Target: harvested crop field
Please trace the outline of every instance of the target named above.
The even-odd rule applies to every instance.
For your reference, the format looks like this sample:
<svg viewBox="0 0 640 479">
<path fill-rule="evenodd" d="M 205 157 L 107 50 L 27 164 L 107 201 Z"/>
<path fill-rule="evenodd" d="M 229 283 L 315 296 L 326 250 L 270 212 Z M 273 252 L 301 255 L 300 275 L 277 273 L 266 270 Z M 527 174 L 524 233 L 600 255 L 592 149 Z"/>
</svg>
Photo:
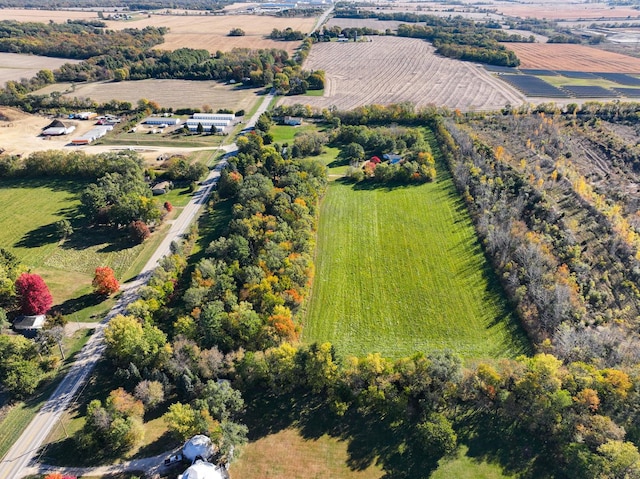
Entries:
<svg viewBox="0 0 640 479">
<path fill-rule="evenodd" d="M 98 13 L 94 11 L 81 11 L 51 10 L 29 9 L 0 9 L 0 21 L 5 20 L 14 20 L 22 22 L 35 22 L 48 23 L 51 21 L 58 23 L 65 23 L 68 19 L 75 20 L 93 19 L 98 20 Z"/>
<path fill-rule="evenodd" d="M 38 94 L 47 94 L 56 91 L 62 91 L 66 97 L 87 97 L 102 103 L 114 99 L 130 102 L 135 105 L 139 99 L 144 98 L 148 100 L 157 102 L 161 107 L 172 108 L 192 107 L 199 108 L 206 104 L 215 109 L 249 110 L 257 98 L 258 89 L 240 88 L 211 81 L 171 80 L 166 79 L 150 79 L 146 80 L 121 82 L 99 82 L 80 84 L 75 84 L 73 88 L 68 84 L 58 84 L 50 86 L 38 91 Z"/>
<path fill-rule="evenodd" d="M 32 55 L 11 53 L 0 53 L 0 84 L 3 84 L 10 80 L 18 81 L 23 78 L 33 78 L 40 70 L 45 69 L 53 70 L 66 63 L 78 63 L 78 60 L 73 60 Z"/>
<path fill-rule="evenodd" d="M 369 28 L 384 32 L 386 29 L 397 30 L 399 24 L 408 23 L 394 20 L 379 20 L 371 18 L 364 19 L 358 18 L 331 18 L 326 24 L 328 28 L 336 26 L 343 28 Z"/>
<path fill-rule="evenodd" d="M 578 4 L 572 3 L 548 3 L 546 4 L 502 4 L 493 6 L 501 13 L 505 15 L 526 18 L 533 18 L 553 20 L 608 19 L 628 20 L 638 18 L 640 12 L 630 7 L 618 6 L 613 7 L 603 3 L 582 3 Z"/>
<path fill-rule="evenodd" d="M 372 36 L 368 42 L 348 43 L 331 42 L 315 44 L 304 65 L 305 69 L 320 69 L 326 71 L 326 85 L 323 97 L 301 96 L 285 97 L 280 102 L 284 104 L 308 104 L 313 107 L 326 108 L 333 106 L 345 110 L 368 104 L 389 104 L 408 101 L 420 107 L 432 104 L 466 111 L 477 110 L 493 110 L 501 108 L 506 104 L 518 105 L 524 102 L 524 96 L 513 88 L 500 81 L 473 63 L 454 60 L 438 56 L 428 42 L 418 39 Z"/>
<path fill-rule="evenodd" d="M 287 42 L 264 39 L 275 28 L 283 30 L 288 27 L 307 33 L 311 31 L 316 21 L 316 17 L 296 18 L 283 18 L 270 16 L 252 15 L 226 15 L 222 16 L 200 15 L 154 15 L 126 22 L 116 21 L 106 22 L 111 29 L 137 28 L 141 29 L 147 26 L 167 27 L 171 30 L 165 35 L 165 42 L 156 48 L 171 50 L 185 47 L 190 48 L 202 48 L 214 53 L 218 50 L 223 51 L 228 51 L 234 48 L 250 48 L 254 49 L 275 48 L 285 50 L 291 53 L 300 46 L 300 41 Z M 245 36 L 235 37 L 226 36 L 232 28 L 240 28 L 245 31 Z"/>
<path fill-rule="evenodd" d="M 513 50 L 521 61 L 520 69 L 540 69 L 591 72 L 634 73 L 640 73 L 640 58 L 636 58 L 581 45 L 565 44 L 509 43 L 508 48 Z"/>
</svg>

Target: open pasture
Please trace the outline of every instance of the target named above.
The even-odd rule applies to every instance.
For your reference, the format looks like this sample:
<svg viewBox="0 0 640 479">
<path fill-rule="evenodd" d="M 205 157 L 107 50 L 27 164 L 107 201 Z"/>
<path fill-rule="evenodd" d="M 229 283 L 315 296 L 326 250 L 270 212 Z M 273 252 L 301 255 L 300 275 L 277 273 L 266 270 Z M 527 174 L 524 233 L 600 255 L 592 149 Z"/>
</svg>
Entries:
<svg viewBox="0 0 640 479">
<path fill-rule="evenodd" d="M 32 55 L 11 53 L 6 53 L 2 52 L 0 55 L 0 84 L 3 85 L 10 80 L 18 81 L 24 78 L 29 79 L 35 76 L 40 70 L 45 69 L 53 70 L 58 68 L 65 63 L 78 63 L 78 60 L 73 60 Z"/>
<path fill-rule="evenodd" d="M 588 46 L 571 44 L 508 43 L 507 47 L 515 52 L 521 62 L 520 67 L 524 69 L 540 69 L 588 72 L 634 73 L 640 73 L 640 58 L 636 58 L 593 48 Z"/>
<path fill-rule="evenodd" d="M 345 110 L 368 104 L 389 104 L 409 101 L 420 107 L 432 104 L 468 111 L 473 110 L 493 110 L 501 108 L 507 103 L 518 105 L 524 102 L 524 96 L 511 87 L 500 81 L 473 63 L 454 60 L 436 55 L 432 46 L 424 40 L 405 38 L 371 36 L 368 41 L 355 43 L 326 42 L 314 45 L 304 67 L 311 70 L 320 69 L 326 72 L 326 84 L 323 97 L 300 96 L 287 97 L 280 100 L 284 104 L 302 103 L 321 108 L 333 106 Z"/>
<path fill-rule="evenodd" d="M 228 51 L 234 48 L 248 48 L 255 49 L 276 48 L 288 51 L 290 55 L 299 46 L 301 42 L 287 42 L 271 40 L 264 38 L 275 28 L 283 30 L 289 27 L 306 33 L 310 32 L 316 21 L 316 17 L 305 17 L 283 18 L 271 16 L 253 15 L 226 15 L 222 16 L 206 15 L 163 15 L 153 14 L 148 17 L 144 17 L 125 22 L 119 21 L 107 21 L 108 27 L 112 29 L 137 28 L 141 29 L 147 26 L 168 27 L 169 31 L 165 36 L 165 42 L 157 46 L 158 49 L 173 50 L 185 47 L 192 48 L 206 49 L 213 53 L 217 51 Z M 235 37 L 226 36 L 232 28 L 240 28 L 245 31 L 245 36 Z"/>
<path fill-rule="evenodd" d="M 227 85 L 213 81 L 172 80 L 167 79 L 149 79 L 137 81 L 78 83 L 72 87 L 68 84 L 58 84 L 50 86 L 38 91 L 38 94 L 49 94 L 55 91 L 62 91 L 64 96 L 81 98 L 86 97 L 102 103 L 114 99 L 131 102 L 134 106 L 141 98 L 157 102 L 161 107 L 172 108 L 193 107 L 198 108 L 207 105 L 216 110 L 222 108 L 235 110 L 244 109 L 248 111 L 257 99 L 258 89 L 245 88 L 232 85 Z"/>
<path fill-rule="evenodd" d="M 451 349 L 467 359 L 491 357 L 511 357 L 526 352 L 526 346 L 493 278 L 465 208 L 444 165 L 440 164 L 437 182 L 419 186 L 386 188 L 361 188 L 339 181 L 331 182 L 321 207 L 316 264 L 316 274 L 303 328 L 303 341 L 330 341 L 340 354 L 361 356 L 371 352 L 378 352 L 387 357 L 403 357 L 418 351 Z"/>
</svg>

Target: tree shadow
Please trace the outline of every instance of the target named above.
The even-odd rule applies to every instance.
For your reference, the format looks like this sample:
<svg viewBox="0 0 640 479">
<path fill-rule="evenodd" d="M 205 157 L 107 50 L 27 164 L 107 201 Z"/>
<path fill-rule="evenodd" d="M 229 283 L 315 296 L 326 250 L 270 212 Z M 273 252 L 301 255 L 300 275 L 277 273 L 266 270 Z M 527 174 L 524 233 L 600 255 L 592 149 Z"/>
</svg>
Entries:
<svg viewBox="0 0 640 479">
<path fill-rule="evenodd" d="M 88 293 L 78 297 L 69 299 L 54 308 L 52 312 L 59 312 L 63 315 L 69 315 L 81 310 L 97 305 L 104 301 L 104 297 L 98 295 L 94 293 Z"/>
<path fill-rule="evenodd" d="M 155 440 L 139 449 L 134 456 L 134 458 L 144 458 L 158 455 L 175 448 L 181 444 L 168 430 Z"/>
<path fill-rule="evenodd" d="M 26 233 L 18 242 L 14 244 L 15 247 L 26 248 L 35 248 L 58 242 L 60 238 L 55 223 L 50 223 L 50 224 L 41 226 Z"/>
</svg>

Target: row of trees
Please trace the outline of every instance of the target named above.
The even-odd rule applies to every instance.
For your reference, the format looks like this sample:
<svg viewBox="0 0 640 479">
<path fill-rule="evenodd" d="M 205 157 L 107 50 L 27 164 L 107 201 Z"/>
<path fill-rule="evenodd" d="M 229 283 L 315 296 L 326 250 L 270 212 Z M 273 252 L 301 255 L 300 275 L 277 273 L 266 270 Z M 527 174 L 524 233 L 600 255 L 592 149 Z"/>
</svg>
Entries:
<svg viewBox="0 0 640 479">
<path fill-rule="evenodd" d="M 222 198 L 230 198 L 235 204 L 227 235 L 211 243 L 207 249 L 207 257 L 198 264 L 190 287 L 182 298 L 197 330 L 201 345 L 207 347 L 216 345 L 226 352 L 242 347 L 253 350 L 276 344 L 283 339 L 295 339 L 300 331 L 292 317 L 307 293 L 313 272 L 311 239 L 315 222 L 316 205 L 326 182 L 326 173 L 323 166 L 315 162 L 283 159 L 274 146 L 264 146 L 261 136 L 254 134 L 238 139 L 239 154 L 230 161 L 231 167 L 222 172 L 218 192 Z"/>
<path fill-rule="evenodd" d="M 374 354 L 361 358 L 349 357 L 343 360 L 330 344 L 299 346 L 283 345 L 263 352 L 247 353 L 235 362 L 234 381 L 255 409 L 281 404 L 278 421 L 282 428 L 294 422 L 304 430 L 308 426 L 318 433 L 338 434 L 351 442 L 349 461 L 366 467 L 375 459 L 390 477 L 422 478 L 430 476 L 440 460 L 455 451 L 459 442 L 472 444 L 475 457 L 498 463 L 505 469 L 528 477 L 587 478 L 620 477 L 640 477 L 640 453 L 632 441 L 638 441 L 636 417 L 640 400 L 637 370 L 601 369 L 582 363 L 563 364 L 551 355 L 545 354 L 494 363 L 481 362 L 471 369 L 463 369 L 459 358 L 450 353 L 419 354 L 393 361 Z M 366 454 L 356 446 L 366 442 Z"/>
</svg>

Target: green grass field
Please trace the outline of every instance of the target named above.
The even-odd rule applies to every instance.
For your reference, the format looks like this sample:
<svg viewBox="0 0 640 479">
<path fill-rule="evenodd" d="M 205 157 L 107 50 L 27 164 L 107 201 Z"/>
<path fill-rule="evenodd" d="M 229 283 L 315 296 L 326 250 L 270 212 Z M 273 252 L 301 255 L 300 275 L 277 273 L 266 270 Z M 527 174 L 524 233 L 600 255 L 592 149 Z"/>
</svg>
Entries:
<svg viewBox="0 0 640 479">
<path fill-rule="evenodd" d="M 111 266 L 121 281 L 127 281 L 136 275 L 161 240 L 166 229 L 165 224 L 142 245 L 132 245 L 120 234 L 108 229 L 93 230 L 87 227 L 77 209 L 80 203 L 79 195 L 86 185 L 81 182 L 48 179 L 4 180 L 0 181 L 0 204 L 11 205 L 0 212 L 0 245 L 14 253 L 25 266 L 44 278 L 52 293 L 55 305 L 60 305 L 71 321 L 93 321 L 112 305 L 112 300 L 98 303 L 93 302 L 91 283 L 96 266 Z M 69 219 L 76 231 L 62 243 L 55 233 L 55 223 L 64 218 Z M 172 198 L 180 206 L 189 200 L 177 190 Z"/>
<path fill-rule="evenodd" d="M 528 351 L 528 346 L 505 302 L 497 282 L 483 254 L 470 219 L 446 169 L 440 163 L 437 181 L 426 185 L 388 188 L 361 188 L 339 180 L 331 183 L 321 207 L 316 264 L 316 275 L 303 326 L 303 340 L 308 341 L 331 341 L 343 355 L 361 355 L 375 351 L 389 357 L 401 357 L 419 351 L 452 349 L 466 359 L 493 357 L 512 357 Z"/>
</svg>

